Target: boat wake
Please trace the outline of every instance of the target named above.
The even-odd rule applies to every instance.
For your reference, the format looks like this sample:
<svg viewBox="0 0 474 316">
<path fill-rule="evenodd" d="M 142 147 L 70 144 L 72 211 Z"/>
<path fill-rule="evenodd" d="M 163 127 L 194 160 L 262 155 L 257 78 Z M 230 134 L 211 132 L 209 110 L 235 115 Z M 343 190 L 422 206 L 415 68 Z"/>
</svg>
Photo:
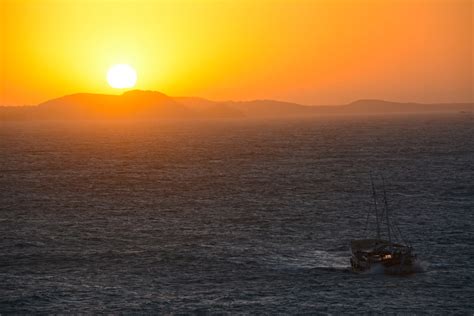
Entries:
<svg viewBox="0 0 474 316">
<path fill-rule="evenodd" d="M 340 270 L 348 270 L 350 267 L 348 263 L 349 254 L 345 251 L 331 252 L 320 250 L 314 250 L 314 251 L 303 253 L 297 256 L 277 256 L 268 260 L 269 263 L 292 269 L 317 269 Z"/>
<path fill-rule="evenodd" d="M 428 271 L 428 266 L 429 266 L 428 262 L 419 260 L 416 260 L 414 263 L 414 271 L 417 273 L 423 273 Z"/>
</svg>

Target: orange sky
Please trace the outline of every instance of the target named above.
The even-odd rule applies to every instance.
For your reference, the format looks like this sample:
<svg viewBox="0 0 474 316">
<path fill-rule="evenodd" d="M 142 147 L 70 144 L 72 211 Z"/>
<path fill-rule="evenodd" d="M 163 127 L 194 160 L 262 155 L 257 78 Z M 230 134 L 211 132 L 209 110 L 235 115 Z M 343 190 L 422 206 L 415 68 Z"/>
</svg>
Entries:
<svg viewBox="0 0 474 316">
<path fill-rule="evenodd" d="M 0 0 L 0 76 L 0 105 L 34 104 L 59 96 L 76 92 L 119 93 L 123 91 L 110 88 L 105 79 L 107 69 L 115 63 L 127 63 L 136 68 L 138 74 L 137 89 L 158 90 L 173 96 L 200 96 L 216 100 L 272 98 L 310 104 L 338 104 L 362 98 L 379 98 L 398 101 L 439 102 L 473 102 L 473 1 L 467 0 L 162 0 Z"/>
</svg>

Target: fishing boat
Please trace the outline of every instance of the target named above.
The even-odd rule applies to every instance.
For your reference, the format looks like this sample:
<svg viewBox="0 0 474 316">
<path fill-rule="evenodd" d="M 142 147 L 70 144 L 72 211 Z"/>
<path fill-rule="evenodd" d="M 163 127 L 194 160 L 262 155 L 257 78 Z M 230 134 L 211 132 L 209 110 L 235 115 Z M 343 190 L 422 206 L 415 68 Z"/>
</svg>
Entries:
<svg viewBox="0 0 474 316">
<path fill-rule="evenodd" d="M 411 245 L 403 239 L 402 235 L 395 221 L 390 219 L 390 210 L 388 204 L 384 181 L 382 177 L 383 189 L 383 207 L 379 208 L 377 192 L 372 177 L 371 177 L 373 205 L 375 216 L 376 232 L 373 238 L 360 239 L 351 241 L 351 249 L 352 255 L 350 260 L 353 272 L 365 272 L 374 269 L 382 271 L 387 274 L 401 275 L 414 273 L 416 256 Z M 366 233 L 368 226 L 370 215 L 369 211 L 366 223 Z M 381 232 L 384 225 L 386 229 L 384 234 Z"/>
</svg>

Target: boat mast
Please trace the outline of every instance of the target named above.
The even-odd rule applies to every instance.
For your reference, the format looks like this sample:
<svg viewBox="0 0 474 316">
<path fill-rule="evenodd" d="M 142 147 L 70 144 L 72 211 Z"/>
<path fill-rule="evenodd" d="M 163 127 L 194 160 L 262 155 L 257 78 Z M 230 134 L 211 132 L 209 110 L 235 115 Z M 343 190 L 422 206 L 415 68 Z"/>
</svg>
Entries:
<svg viewBox="0 0 474 316">
<path fill-rule="evenodd" d="M 385 183 L 383 175 L 382 176 L 383 193 L 384 199 L 384 203 L 386 219 L 387 229 L 388 237 L 390 243 L 391 241 L 391 232 L 389 219 L 388 208 L 387 195 L 386 197 Z"/>
<path fill-rule="evenodd" d="M 371 183 L 372 189 L 372 193 L 374 204 L 376 220 L 377 232 L 376 230 L 377 235 L 377 239 L 380 239 L 380 226 L 378 210 L 377 203 L 375 186 L 374 185 L 372 174 L 370 174 Z"/>
</svg>

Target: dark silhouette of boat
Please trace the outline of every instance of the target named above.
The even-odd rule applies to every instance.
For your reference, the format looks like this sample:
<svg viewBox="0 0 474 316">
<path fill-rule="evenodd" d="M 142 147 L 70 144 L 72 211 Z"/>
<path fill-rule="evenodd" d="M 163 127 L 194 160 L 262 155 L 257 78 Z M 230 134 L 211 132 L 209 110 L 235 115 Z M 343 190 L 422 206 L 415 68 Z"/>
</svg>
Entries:
<svg viewBox="0 0 474 316">
<path fill-rule="evenodd" d="M 383 178 L 383 208 L 379 211 L 377 194 L 372 177 L 371 178 L 373 202 L 376 222 L 376 234 L 375 238 L 355 240 L 351 240 L 351 248 L 352 256 L 350 260 L 353 272 L 365 272 L 375 268 L 383 269 L 383 273 L 398 275 L 410 274 L 415 272 L 415 266 L 416 256 L 411 245 L 404 240 L 396 222 L 390 219 L 389 209 L 386 195 L 385 186 Z M 382 239 L 381 226 L 386 226 L 386 239 Z M 367 218 L 366 231 L 367 231 L 370 213 Z"/>
</svg>

